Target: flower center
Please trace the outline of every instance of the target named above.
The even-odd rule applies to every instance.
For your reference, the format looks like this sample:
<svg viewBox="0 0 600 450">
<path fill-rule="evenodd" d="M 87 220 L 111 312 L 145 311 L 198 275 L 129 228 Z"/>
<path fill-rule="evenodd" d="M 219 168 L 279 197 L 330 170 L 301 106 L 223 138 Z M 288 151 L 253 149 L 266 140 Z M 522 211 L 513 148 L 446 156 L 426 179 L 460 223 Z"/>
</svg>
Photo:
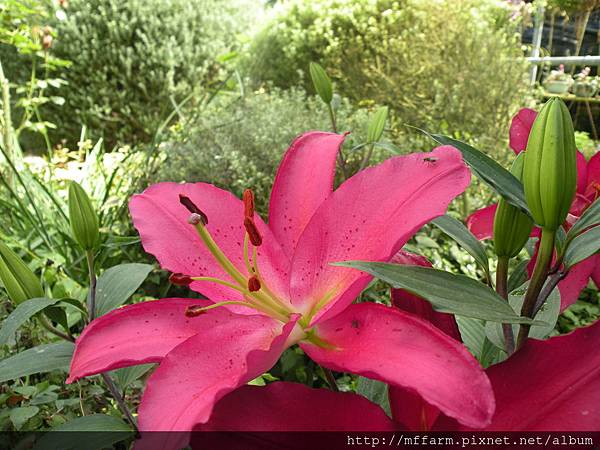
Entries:
<svg viewBox="0 0 600 450">
<path fill-rule="evenodd" d="M 224 301 L 205 307 L 194 306 L 187 309 L 186 315 L 195 316 L 205 313 L 207 310 L 226 305 L 239 305 L 251 308 L 261 312 L 285 323 L 289 320 L 292 312 L 287 304 L 272 291 L 260 273 L 258 261 L 257 249 L 262 243 L 262 238 L 254 219 L 254 196 L 251 190 L 247 189 L 243 194 L 244 210 L 244 216 L 243 220 L 245 231 L 243 250 L 247 275 L 240 272 L 214 240 L 207 228 L 208 216 L 187 197 L 180 194 L 180 203 L 188 209 L 191 214 L 187 222 L 194 227 L 206 247 L 218 263 L 231 278 L 233 282 L 210 277 L 174 274 L 169 278 L 174 284 L 188 285 L 193 281 L 204 281 L 213 282 L 230 288 L 242 294 L 243 300 Z"/>
</svg>

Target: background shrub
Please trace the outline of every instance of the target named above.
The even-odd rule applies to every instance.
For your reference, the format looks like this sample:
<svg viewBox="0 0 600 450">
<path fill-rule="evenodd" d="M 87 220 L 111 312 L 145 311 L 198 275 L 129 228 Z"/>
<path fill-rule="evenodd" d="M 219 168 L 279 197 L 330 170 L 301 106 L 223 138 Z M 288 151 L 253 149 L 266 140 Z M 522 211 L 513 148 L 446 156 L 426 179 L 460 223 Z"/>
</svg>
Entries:
<svg viewBox="0 0 600 450">
<path fill-rule="evenodd" d="M 316 0 L 311 2 L 292 0 L 274 20 L 257 37 L 245 66 L 253 78 L 259 82 L 269 81 L 283 88 L 299 83 L 311 90 L 307 69 L 310 61 L 319 61 L 336 81 L 341 93 L 357 102 L 368 100 L 387 105 L 395 112 L 398 135 L 405 133 L 404 124 L 458 135 L 465 140 L 485 137 L 487 146 L 494 147 L 499 141 L 505 149 L 507 120 L 523 101 L 525 84 L 525 67 L 515 25 L 510 19 L 509 12 L 501 2 L 466 0 L 458 2 L 451 0 L 368 0 L 357 2 L 350 0 Z"/>
<path fill-rule="evenodd" d="M 215 0 L 71 0 L 66 11 L 66 19 L 55 23 L 57 35 L 55 50 L 56 55 L 72 62 L 71 68 L 63 76 L 69 84 L 65 105 L 61 108 L 60 137 L 78 138 L 82 124 L 102 136 L 109 145 L 119 141 L 131 144 L 149 140 L 159 125 L 182 99 L 202 86 L 208 88 L 218 70 L 217 58 L 229 51 L 237 26 L 238 3 Z"/>
<path fill-rule="evenodd" d="M 294 88 L 286 91 L 277 88 L 267 91 L 262 89 L 232 101 L 231 97 L 219 96 L 203 112 L 188 123 L 178 125 L 169 140 L 161 145 L 161 150 L 167 157 L 156 176 L 157 180 L 197 182 L 210 182 L 231 191 L 240 196 L 245 188 L 252 187 L 255 191 L 257 204 L 261 212 L 265 212 L 275 172 L 282 156 L 294 137 L 308 130 L 329 130 L 330 126 L 328 113 L 320 99 L 306 95 L 302 89 Z M 362 159 L 362 152 L 351 149 L 358 143 L 363 142 L 366 137 L 366 126 L 369 115 L 365 109 L 356 109 L 347 101 L 342 101 L 337 111 L 339 131 L 352 131 L 346 140 L 344 148 L 352 172 Z M 376 150 L 372 162 L 388 157 L 384 150 Z"/>
</svg>

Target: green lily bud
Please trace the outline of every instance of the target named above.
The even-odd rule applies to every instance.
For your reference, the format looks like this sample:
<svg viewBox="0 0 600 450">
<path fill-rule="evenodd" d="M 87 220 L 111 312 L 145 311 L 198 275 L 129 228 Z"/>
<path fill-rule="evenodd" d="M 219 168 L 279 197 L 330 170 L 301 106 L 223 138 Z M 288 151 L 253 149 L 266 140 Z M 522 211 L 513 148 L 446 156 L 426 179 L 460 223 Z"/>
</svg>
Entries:
<svg viewBox="0 0 600 450">
<path fill-rule="evenodd" d="M 493 234 L 495 251 L 498 256 L 511 258 L 516 256 L 525 245 L 530 235 L 533 226 L 533 222 L 530 217 L 514 206 L 508 203 L 503 198 L 499 201 L 494 220 Z M 524 161 L 524 153 L 520 153 L 517 157 L 512 166 L 510 171 L 517 179 L 522 180 Z"/>
<path fill-rule="evenodd" d="M 324 69 L 317 63 L 311 62 L 309 66 L 309 70 L 313 84 L 317 93 L 326 104 L 330 106 L 333 96 L 333 90 L 331 81 L 328 76 Z"/>
<path fill-rule="evenodd" d="M 533 123 L 526 148 L 523 173 L 523 181 L 526 200 L 535 222 L 543 228 L 552 231 L 556 231 L 566 218 L 576 192 L 577 175 L 576 158 L 576 149 L 573 125 L 569 111 L 562 99 L 554 98 L 546 103 Z"/>
<path fill-rule="evenodd" d="M 368 125 L 367 134 L 367 142 L 371 143 L 378 142 L 382 137 L 388 113 L 388 108 L 384 106 L 378 109 L 373 115 L 371 120 Z"/>
<path fill-rule="evenodd" d="M 5 243 L 0 243 L 0 278 L 10 299 L 17 305 L 31 298 L 44 297 L 44 291 L 39 279 L 19 257 L 16 253 L 14 253 Z"/>
<path fill-rule="evenodd" d="M 95 248 L 99 241 L 99 229 L 98 218 L 89 198 L 81 186 L 75 182 L 71 182 L 69 186 L 69 196 L 68 200 L 70 221 L 73 235 L 78 244 L 85 250 L 90 250 Z"/>
</svg>

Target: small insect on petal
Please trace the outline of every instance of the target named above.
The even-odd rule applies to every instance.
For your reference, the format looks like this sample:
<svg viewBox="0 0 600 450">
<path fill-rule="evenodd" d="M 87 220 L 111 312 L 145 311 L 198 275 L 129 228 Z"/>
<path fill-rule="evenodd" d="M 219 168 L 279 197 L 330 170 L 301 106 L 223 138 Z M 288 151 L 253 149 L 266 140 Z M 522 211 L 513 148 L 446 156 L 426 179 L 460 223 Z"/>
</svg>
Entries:
<svg viewBox="0 0 600 450">
<path fill-rule="evenodd" d="M 208 225 L 208 219 L 205 213 L 193 203 L 193 201 L 188 197 L 180 194 L 179 199 L 180 203 L 191 213 L 200 216 L 201 220 L 204 225 Z"/>
<path fill-rule="evenodd" d="M 248 279 L 248 290 L 251 292 L 255 292 L 260 290 L 261 288 L 261 284 L 259 280 L 256 276 L 253 276 Z"/>
<path fill-rule="evenodd" d="M 173 284 L 179 286 L 189 286 L 193 280 L 188 276 L 184 274 L 180 273 L 172 273 L 169 278 L 169 281 Z"/>
<path fill-rule="evenodd" d="M 244 217 L 250 218 L 252 219 L 254 215 L 255 209 L 255 204 L 253 191 L 250 189 L 246 189 L 243 193 L 244 215 Z"/>
<path fill-rule="evenodd" d="M 260 246 L 262 243 L 262 237 L 256 226 L 253 219 L 245 217 L 244 222 L 244 226 L 248 234 L 251 243 L 256 247 Z"/>
</svg>

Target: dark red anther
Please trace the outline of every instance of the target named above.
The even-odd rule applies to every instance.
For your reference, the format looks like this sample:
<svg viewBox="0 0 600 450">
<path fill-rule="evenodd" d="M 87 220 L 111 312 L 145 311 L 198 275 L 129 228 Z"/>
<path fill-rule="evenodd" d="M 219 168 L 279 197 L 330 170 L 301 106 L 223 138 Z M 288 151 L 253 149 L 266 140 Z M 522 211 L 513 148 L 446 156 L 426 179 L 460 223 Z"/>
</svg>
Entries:
<svg viewBox="0 0 600 450">
<path fill-rule="evenodd" d="M 182 205 L 186 207 L 187 210 L 193 214 L 196 214 L 200 216 L 204 225 L 208 225 L 208 219 L 205 213 L 197 207 L 189 197 L 179 194 L 179 200 Z"/>
<path fill-rule="evenodd" d="M 256 248 L 262 244 L 262 237 L 253 219 L 245 216 L 244 221 L 244 226 L 249 236 L 250 241 Z"/>
<path fill-rule="evenodd" d="M 251 220 L 254 216 L 255 208 L 254 195 L 252 189 L 246 189 L 243 193 L 244 215 L 244 217 L 251 218 Z"/>
<path fill-rule="evenodd" d="M 193 280 L 188 276 L 184 274 L 180 273 L 172 273 L 169 278 L 169 281 L 173 284 L 179 286 L 189 286 L 192 282 Z"/>
<path fill-rule="evenodd" d="M 260 290 L 261 288 L 261 284 L 259 280 L 256 276 L 253 276 L 248 279 L 248 290 L 251 292 L 255 292 Z"/>
<path fill-rule="evenodd" d="M 186 308 L 185 315 L 187 317 L 196 317 L 198 316 L 206 313 L 206 311 L 203 307 L 199 306 L 190 306 Z"/>
</svg>

